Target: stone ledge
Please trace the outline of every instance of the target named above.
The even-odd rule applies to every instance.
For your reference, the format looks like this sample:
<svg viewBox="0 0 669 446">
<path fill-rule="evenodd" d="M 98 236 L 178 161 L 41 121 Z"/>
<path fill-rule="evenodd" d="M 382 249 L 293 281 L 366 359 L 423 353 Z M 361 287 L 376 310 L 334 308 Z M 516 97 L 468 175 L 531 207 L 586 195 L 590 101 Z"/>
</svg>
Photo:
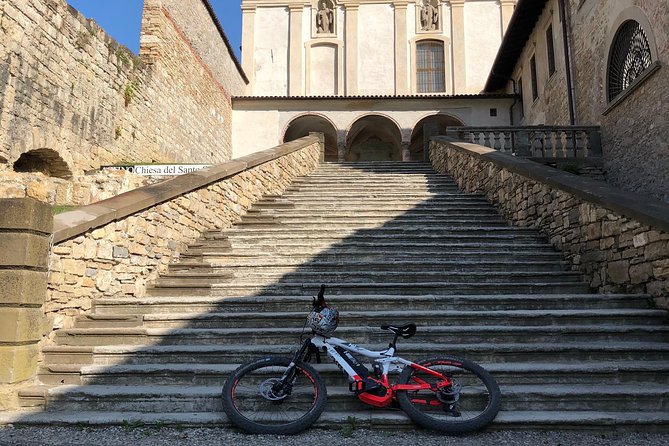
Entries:
<svg viewBox="0 0 669 446">
<path fill-rule="evenodd" d="M 436 141 L 447 144 L 453 149 L 494 163 L 516 174 L 556 187 L 577 197 L 611 210 L 662 231 L 669 232 L 669 204 L 618 189 L 598 181 L 587 178 L 577 176 L 524 159 L 510 156 L 489 148 L 474 144 L 461 142 L 445 137 L 435 137 Z"/>
<path fill-rule="evenodd" d="M 53 222 L 51 206 L 33 199 L 11 199 L 0 199 L 0 229 L 13 231 L 22 230 L 40 232 L 46 234 L 50 234 L 52 229 Z"/>
<path fill-rule="evenodd" d="M 173 178 L 160 183 L 143 187 L 100 202 L 58 215 L 54 219 L 54 243 L 58 243 L 84 233 L 89 230 L 123 218 L 132 214 L 185 194 L 257 166 L 276 159 L 304 148 L 318 141 L 315 136 L 307 136 L 291 142 L 202 170 Z"/>
</svg>

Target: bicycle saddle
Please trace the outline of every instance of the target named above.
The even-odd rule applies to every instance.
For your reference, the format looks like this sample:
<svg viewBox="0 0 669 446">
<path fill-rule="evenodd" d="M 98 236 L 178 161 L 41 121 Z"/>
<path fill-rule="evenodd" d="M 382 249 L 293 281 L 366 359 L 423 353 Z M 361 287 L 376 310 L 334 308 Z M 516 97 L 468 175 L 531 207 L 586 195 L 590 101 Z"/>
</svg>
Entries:
<svg viewBox="0 0 669 446">
<path fill-rule="evenodd" d="M 416 332 L 416 325 L 413 323 L 409 323 L 404 325 L 382 325 L 380 328 L 383 330 L 387 330 L 406 339 L 412 337 Z"/>
</svg>

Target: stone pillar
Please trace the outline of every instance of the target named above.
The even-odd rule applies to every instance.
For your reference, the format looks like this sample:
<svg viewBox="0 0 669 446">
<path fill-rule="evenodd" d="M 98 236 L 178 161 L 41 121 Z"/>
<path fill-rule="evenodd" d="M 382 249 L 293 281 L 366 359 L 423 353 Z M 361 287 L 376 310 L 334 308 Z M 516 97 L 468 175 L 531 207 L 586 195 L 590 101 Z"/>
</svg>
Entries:
<svg viewBox="0 0 669 446">
<path fill-rule="evenodd" d="M 302 35 L 303 5 L 299 4 L 289 5 L 290 18 L 289 68 L 289 87 L 288 96 L 302 96 L 304 93 L 302 88 L 304 75 L 302 51 L 303 46 Z"/>
<path fill-rule="evenodd" d="M 254 76 L 255 68 L 254 56 L 255 50 L 254 36 L 255 32 L 255 20 L 256 6 L 243 6 L 242 9 L 242 40 L 243 44 L 242 49 L 242 67 L 249 81 L 246 90 L 246 95 L 253 95 Z"/>
<path fill-rule="evenodd" d="M 344 140 L 338 140 L 337 144 L 338 148 L 338 162 L 343 162 L 345 161 L 346 151 L 346 141 Z"/>
<path fill-rule="evenodd" d="M 451 20 L 452 38 L 453 58 L 454 94 L 466 94 L 467 92 L 465 41 L 465 19 L 464 14 L 465 0 L 451 0 Z"/>
<path fill-rule="evenodd" d="M 515 9 L 516 0 L 500 0 L 501 13 L 502 19 L 502 36 L 507 31 L 508 25 L 513 14 Z"/>
<path fill-rule="evenodd" d="M 407 2 L 396 2 L 394 6 L 395 28 L 395 93 L 398 95 L 404 95 L 409 93 L 409 89 L 407 71 L 408 70 L 407 49 L 408 42 L 407 37 Z"/>
<path fill-rule="evenodd" d="M 346 22 L 345 39 L 345 61 L 346 67 L 345 71 L 346 75 L 345 83 L 346 95 L 350 96 L 358 94 L 358 9 L 359 5 L 345 4 L 345 18 Z"/>
<path fill-rule="evenodd" d="M 410 148 L 410 141 L 402 141 L 401 144 L 402 151 L 401 158 L 402 156 L 402 161 L 411 161 Z"/>
<path fill-rule="evenodd" d="M 53 221 L 51 206 L 32 199 L 0 199 L 0 285 L 0 366 L 0 410 L 10 407 L 16 403 L 13 386 L 30 380 L 36 376 L 39 353 L 38 343 L 47 329 L 43 306 L 46 298 L 49 253 Z"/>
</svg>

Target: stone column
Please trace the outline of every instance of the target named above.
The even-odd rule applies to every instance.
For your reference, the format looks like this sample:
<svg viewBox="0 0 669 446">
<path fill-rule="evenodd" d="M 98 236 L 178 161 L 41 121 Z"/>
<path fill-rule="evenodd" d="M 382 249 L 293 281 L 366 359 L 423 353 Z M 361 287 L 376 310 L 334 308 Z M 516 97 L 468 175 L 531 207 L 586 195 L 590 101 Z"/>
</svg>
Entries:
<svg viewBox="0 0 669 446">
<path fill-rule="evenodd" d="M 299 4 L 289 5 L 290 19 L 290 32 L 289 55 L 289 87 L 288 96 L 302 96 L 304 93 L 302 89 L 304 72 L 302 52 L 303 44 L 302 33 L 303 5 Z"/>
<path fill-rule="evenodd" d="M 16 405 L 16 385 L 30 380 L 36 376 L 39 351 L 38 344 L 46 330 L 47 326 L 43 307 L 46 297 L 49 253 L 53 221 L 51 206 L 32 199 L 0 199 L 0 285 L 0 366 L 0 410 Z"/>
<path fill-rule="evenodd" d="M 513 14 L 514 13 L 516 1 L 514 0 L 500 0 L 501 13 L 502 19 L 502 36 L 507 31 L 508 25 Z"/>
<path fill-rule="evenodd" d="M 345 4 L 345 17 L 346 23 L 345 36 L 345 62 L 346 66 L 345 71 L 346 75 L 345 86 L 347 96 L 356 95 L 358 91 L 358 14 L 358 5 Z"/>
<path fill-rule="evenodd" d="M 403 140 L 401 143 L 402 153 L 402 161 L 411 161 L 410 148 L 410 141 Z"/>
<path fill-rule="evenodd" d="M 255 28 L 255 20 L 256 6 L 242 6 L 242 40 L 243 44 L 242 49 L 242 67 L 249 81 L 246 90 L 246 95 L 253 95 L 254 76 L 255 66 L 254 60 L 255 46 L 254 40 Z"/>
<path fill-rule="evenodd" d="M 407 72 L 408 68 L 407 51 L 408 40 L 407 39 L 407 7 L 408 3 L 404 2 L 396 2 L 394 6 L 395 28 L 395 94 L 400 95 L 408 94 L 409 90 Z"/>
<path fill-rule="evenodd" d="M 467 94 L 465 39 L 465 23 L 464 12 L 465 0 L 451 0 L 451 21 L 452 37 L 453 59 L 454 89 L 454 94 Z"/>
<path fill-rule="evenodd" d="M 338 140 L 337 144 L 338 150 L 338 162 L 343 162 L 345 161 L 346 151 L 346 141 L 344 140 Z"/>
</svg>

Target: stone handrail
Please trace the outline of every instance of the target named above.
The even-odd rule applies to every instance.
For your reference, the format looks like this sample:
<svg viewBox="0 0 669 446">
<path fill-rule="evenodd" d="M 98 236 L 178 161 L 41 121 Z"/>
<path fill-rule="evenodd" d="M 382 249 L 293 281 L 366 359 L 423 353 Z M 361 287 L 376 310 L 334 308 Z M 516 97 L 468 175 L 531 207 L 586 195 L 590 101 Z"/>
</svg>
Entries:
<svg viewBox="0 0 669 446">
<path fill-rule="evenodd" d="M 50 259 L 50 270 L 45 312 L 52 317 L 56 328 L 70 326 L 73 318 L 90 310 L 94 299 L 120 295 L 140 297 L 145 294 L 146 286 L 163 271 L 205 231 L 213 229 L 225 229 L 241 218 L 255 201 L 268 194 L 280 194 L 296 177 L 308 174 L 321 162 L 323 155 L 323 134 L 313 134 L 304 138 L 202 170 L 176 177 L 157 184 L 146 186 L 94 204 L 56 216 L 54 223 L 54 244 Z"/>
<path fill-rule="evenodd" d="M 472 192 L 482 193 L 501 210 L 505 217 L 516 225 L 537 228 L 547 236 L 555 248 L 561 250 L 573 269 L 582 272 L 592 288 L 602 292 L 634 292 L 647 293 L 654 297 L 658 306 L 669 308 L 669 204 L 620 190 L 601 182 L 581 177 L 528 160 L 513 156 L 479 145 L 455 141 L 446 137 L 435 137 L 430 144 L 430 157 L 435 170 L 451 175 L 462 189 Z"/>
<path fill-rule="evenodd" d="M 447 135 L 451 138 L 482 145 L 499 151 L 517 156 L 532 158 L 565 159 L 602 157 L 600 128 L 595 126 L 517 126 L 515 127 L 447 127 Z"/>
</svg>

